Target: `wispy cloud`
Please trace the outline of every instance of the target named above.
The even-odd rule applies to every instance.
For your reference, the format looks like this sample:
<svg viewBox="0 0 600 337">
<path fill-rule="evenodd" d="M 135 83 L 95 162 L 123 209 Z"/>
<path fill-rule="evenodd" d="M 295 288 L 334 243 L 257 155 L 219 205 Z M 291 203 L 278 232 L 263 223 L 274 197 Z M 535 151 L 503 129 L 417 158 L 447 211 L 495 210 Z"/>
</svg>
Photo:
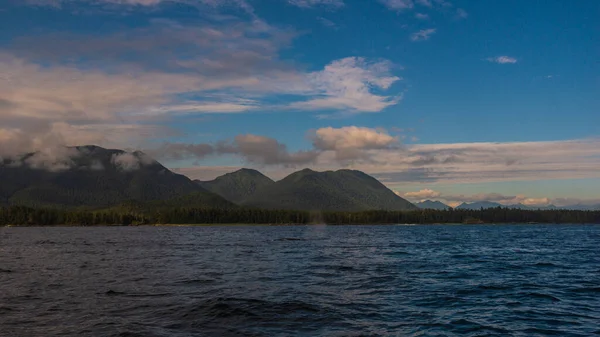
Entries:
<svg viewBox="0 0 600 337">
<path fill-rule="evenodd" d="M 342 0 L 287 0 L 288 3 L 295 6 L 303 8 L 308 8 L 318 6 L 326 6 L 328 7 L 339 8 L 344 6 L 344 1 Z"/>
<path fill-rule="evenodd" d="M 420 13 L 416 13 L 415 16 L 415 18 L 422 20 L 427 20 L 429 19 L 429 15 L 427 14 Z"/>
<path fill-rule="evenodd" d="M 456 11 L 456 17 L 459 19 L 464 19 L 468 18 L 469 15 L 468 14 L 464 9 L 460 8 L 459 7 Z"/>
<path fill-rule="evenodd" d="M 232 141 L 220 142 L 215 146 L 215 151 L 222 154 L 235 154 L 240 156 L 249 163 L 261 165 L 281 165 L 290 167 L 294 167 L 298 165 L 304 165 L 314 162 L 318 156 L 318 152 L 313 150 L 292 152 L 288 151 L 287 146 L 272 138 L 250 134 L 236 136 Z"/>
<path fill-rule="evenodd" d="M 378 0 L 382 3 L 387 7 L 392 10 L 395 10 L 400 11 L 414 8 L 414 4 L 413 0 Z"/>
<path fill-rule="evenodd" d="M 424 29 L 411 34 L 410 39 L 413 41 L 422 41 L 429 40 L 432 34 L 433 35 L 436 31 L 436 29 L 432 28 L 428 29 Z"/>
<path fill-rule="evenodd" d="M 338 25 L 332 21 L 326 18 L 322 17 L 319 17 L 317 18 L 324 26 L 332 28 L 338 28 Z"/>
<path fill-rule="evenodd" d="M 391 105 L 398 104 L 401 96 L 385 96 L 372 93 L 371 88 L 377 88 L 383 90 L 389 89 L 392 84 L 402 79 L 391 74 L 392 63 L 385 61 L 370 62 L 364 58 L 350 57 L 332 62 L 321 71 L 315 72 L 308 75 L 308 80 L 311 87 L 315 88 L 320 97 L 290 104 L 291 108 L 313 110 L 350 109 L 350 112 L 378 112 Z"/>
<path fill-rule="evenodd" d="M 513 64 L 517 63 L 517 59 L 513 57 L 507 56 L 498 56 L 494 57 L 489 57 L 485 59 L 489 62 L 501 64 Z"/>
</svg>

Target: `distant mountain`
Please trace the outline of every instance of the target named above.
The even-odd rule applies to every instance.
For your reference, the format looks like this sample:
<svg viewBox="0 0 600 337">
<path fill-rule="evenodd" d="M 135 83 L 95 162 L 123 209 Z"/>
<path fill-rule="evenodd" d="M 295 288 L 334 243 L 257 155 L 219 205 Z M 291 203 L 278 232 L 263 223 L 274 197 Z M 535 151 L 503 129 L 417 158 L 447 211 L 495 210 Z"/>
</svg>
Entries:
<svg viewBox="0 0 600 337">
<path fill-rule="evenodd" d="M 503 207 L 507 207 L 503 205 L 498 203 L 486 201 L 481 201 L 479 202 L 467 203 L 463 203 L 455 208 L 455 209 L 462 210 L 477 210 L 489 208 Z"/>
<path fill-rule="evenodd" d="M 499 207 L 511 209 L 528 210 L 576 210 L 587 211 L 600 210 L 600 204 L 596 205 L 585 205 L 581 204 L 564 206 L 557 207 L 557 206 L 551 204 L 546 206 L 538 206 L 526 205 L 519 203 L 520 204 L 505 205 L 493 202 L 487 201 L 482 201 L 480 202 L 468 203 L 464 203 L 456 207 L 456 209 L 471 210 L 476 210 L 490 208 L 494 208 Z"/>
<path fill-rule="evenodd" d="M 374 178 L 362 172 L 353 170 L 344 170 L 320 172 L 305 169 L 289 175 L 281 180 L 263 187 L 256 191 L 253 196 L 242 204 L 253 207 L 272 209 L 324 210 L 341 211 L 384 210 L 412 210 L 418 208 L 396 194 Z"/>
<path fill-rule="evenodd" d="M 223 175 L 211 181 L 203 181 L 195 180 L 196 183 L 207 190 L 219 195 L 232 202 L 239 204 L 253 197 L 257 190 L 268 187 L 276 183 L 258 171 L 244 168 L 237 171 Z"/>
<path fill-rule="evenodd" d="M 105 149 L 97 146 L 66 147 L 49 153 L 38 152 L 0 161 L 0 204 L 66 207 L 100 207 L 111 206 L 130 201 L 145 202 L 183 198 L 191 194 L 198 204 L 195 206 L 214 206 L 231 205 L 231 203 L 199 186 L 183 175 L 173 173 L 156 161 L 141 152 L 127 152 L 120 150 Z"/>
<path fill-rule="evenodd" d="M 451 207 L 439 201 L 425 200 L 426 201 L 415 203 L 414 205 L 421 209 L 427 209 L 442 210 L 446 210 L 450 208 Z"/>
<path fill-rule="evenodd" d="M 575 205 L 563 206 L 559 208 L 565 210 L 572 210 L 591 211 L 600 210 L 600 204 L 592 205 L 577 204 Z"/>
<path fill-rule="evenodd" d="M 520 203 L 518 204 L 514 204 L 512 205 L 502 206 L 511 209 L 531 210 L 551 210 L 558 209 L 555 205 L 539 206 L 535 206 L 525 205 Z"/>
</svg>

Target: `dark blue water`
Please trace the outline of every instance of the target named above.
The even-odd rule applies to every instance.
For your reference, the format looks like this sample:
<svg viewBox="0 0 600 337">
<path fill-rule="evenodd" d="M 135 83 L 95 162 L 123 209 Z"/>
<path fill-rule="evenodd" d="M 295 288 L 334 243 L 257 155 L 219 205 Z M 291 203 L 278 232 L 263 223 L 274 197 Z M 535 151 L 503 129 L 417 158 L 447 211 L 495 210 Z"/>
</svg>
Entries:
<svg viewBox="0 0 600 337">
<path fill-rule="evenodd" d="M 588 336 L 600 334 L 600 226 L 559 225 L 519 225 L 505 226 L 314 226 L 272 227 L 266 226 L 70 228 L 0 228 L 0 336 L 400 336 Z"/>
</svg>

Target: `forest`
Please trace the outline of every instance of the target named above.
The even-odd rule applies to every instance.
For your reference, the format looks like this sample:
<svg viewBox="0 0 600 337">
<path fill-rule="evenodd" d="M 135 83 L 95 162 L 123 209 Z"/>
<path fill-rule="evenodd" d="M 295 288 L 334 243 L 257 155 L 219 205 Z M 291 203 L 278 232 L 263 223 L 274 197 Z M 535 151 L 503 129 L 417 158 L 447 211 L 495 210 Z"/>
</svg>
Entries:
<svg viewBox="0 0 600 337">
<path fill-rule="evenodd" d="M 87 226 L 100 225 L 120 225 L 125 226 L 136 225 L 171 224 L 317 224 L 339 225 L 350 224 L 429 224 L 452 223 L 461 224 L 494 223 L 542 223 L 565 224 L 600 224 L 600 211 L 550 210 L 537 211 L 502 208 L 495 208 L 475 210 L 431 210 L 385 211 L 377 210 L 360 212 L 271 210 L 247 208 L 223 209 L 211 208 L 172 207 L 138 210 L 116 208 L 96 210 L 85 210 L 50 208 L 34 208 L 21 206 L 0 207 L 0 226 L 42 226 L 65 225 Z"/>
</svg>

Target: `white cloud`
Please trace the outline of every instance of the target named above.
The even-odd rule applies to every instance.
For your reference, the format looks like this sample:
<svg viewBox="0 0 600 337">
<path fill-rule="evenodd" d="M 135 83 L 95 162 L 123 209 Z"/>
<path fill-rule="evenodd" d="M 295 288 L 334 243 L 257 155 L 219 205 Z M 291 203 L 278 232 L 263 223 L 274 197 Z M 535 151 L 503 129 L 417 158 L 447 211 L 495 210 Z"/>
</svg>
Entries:
<svg viewBox="0 0 600 337">
<path fill-rule="evenodd" d="M 349 126 L 350 127 L 334 128 L 330 127 L 317 129 L 311 136 L 314 148 L 320 151 L 333 151 L 337 159 L 342 161 L 347 160 L 364 159 L 369 156 L 367 150 L 384 149 L 394 148 L 398 143 L 398 137 L 391 136 L 384 130 L 380 130 L 363 127 Z"/>
<path fill-rule="evenodd" d="M 116 154 L 111 157 L 111 163 L 121 170 L 126 171 L 131 171 L 136 170 L 140 168 L 140 163 L 138 158 L 134 155 L 130 153 L 124 153 L 122 154 Z"/>
<path fill-rule="evenodd" d="M 517 59 L 512 57 L 506 56 L 498 56 L 496 57 L 490 57 L 486 59 L 488 61 L 493 63 L 504 64 L 513 64 L 517 63 Z"/>
<path fill-rule="evenodd" d="M 359 57 L 349 57 L 332 62 L 321 71 L 308 74 L 308 81 L 310 85 L 321 97 L 290 104 L 291 108 L 314 110 L 333 110 L 347 109 L 351 112 L 378 112 L 391 105 L 397 104 L 400 100 L 401 96 L 388 96 L 378 95 L 371 92 L 372 88 L 384 90 L 389 89 L 393 83 L 401 79 L 391 74 L 391 63 L 387 61 L 371 62 Z"/>
<path fill-rule="evenodd" d="M 411 33 L 410 39 L 413 41 L 420 41 L 429 40 L 432 34 L 433 35 L 436 31 L 436 29 L 432 28 L 428 29 L 424 29 L 419 31 L 412 34 Z"/>
<path fill-rule="evenodd" d="M 121 170 L 126 171 L 131 171 L 136 170 L 145 165 L 149 165 L 155 163 L 153 159 L 143 153 L 137 152 L 122 152 L 124 153 L 116 154 L 112 155 L 111 159 L 111 163 Z"/>
<path fill-rule="evenodd" d="M 324 150 L 337 150 L 350 148 L 359 149 L 384 149 L 398 142 L 398 137 L 394 137 L 390 135 L 384 130 L 380 130 L 364 127 L 348 126 L 350 127 L 334 128 L 330 127 L 322 128 L 316 130 L 313 139 L 313 143 L 316 148 Z"/>
<path fill-rule="evenodd" d="M 415 16 L 415 18 L 422 20 L 427 20 L 429 19 L 429 15 L 422 13 L 416 13 Z"/>
<path fill-rule="evenodd" d="M 408 192 L 401 195 L 402 196 L 409 199 L 416 200 L 432 199 L 440 197 L 441 193 L 430 189 L 424 189 L 414 192 Z"/>
</svg>

